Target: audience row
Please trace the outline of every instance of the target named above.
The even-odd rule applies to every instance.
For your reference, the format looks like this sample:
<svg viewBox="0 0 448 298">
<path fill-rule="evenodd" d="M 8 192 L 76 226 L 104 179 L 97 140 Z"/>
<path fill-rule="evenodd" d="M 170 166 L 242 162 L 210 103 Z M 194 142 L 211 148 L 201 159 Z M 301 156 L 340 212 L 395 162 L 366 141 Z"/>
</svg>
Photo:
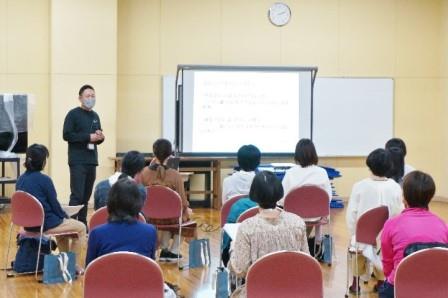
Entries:
<svg viewBox="0 0 448 298">
<path fill-rule="evenodd" d="M 354 185 L 347 206 L 346 219 L 352 245 L 356 243 L 355 234 L 356 224 L 361 215 L 375 207 L 388 206 L 390 220 L 386 222 L 381 238 L 381 256 L 371 246 L 363 245 L 362 252 L 352 264 L 353 280 L 350 291 L 355 293 L 360 291 L 360 276 L 368 274 L 372 263 L 380 297 L 393 297 L 394 274 L 407 246 L 415 242 L 431 242 L 448 243 L 448 230 L 446 224 L 429 210 L 428 206 L 435 193 L 435 184 L 430 176 L 405 164 L 406 147 L 401 139 L 392 139 L 386 143 L 385 149 L 376 149 L 367 156 L 366 164 L 372 174 Z M 239 215 L 249 208 L 259 206 L 258 214 L 244 221 L 239 227 L 233 244 L 225 234 L 222 246 L 222 260 L 236 276 L 244 277 L 251 264 L 264 255 L 281 250 L 301 251 L 309 254 L 308 239 L 312 232 L 304 223 L 311 220 L 283 210 L 284 199 L 291 190 L 307 185 L 315 185 L 326 191 L 329 204 L 332 196 L 331 185 L 326 171 L 318 165 L 318 157 L 313 142 L 307 138 L 297 142 L 294 158 L 296 165 L 288 170 L 281 182 L 273 173 L 267 171 L 257 172 L 261 156 L 260 150 L 253 145 L 242 146 L 237 153 L 238 162 L 240 170 L 225 179 L 223 183 L 223 202 L 236 195 L 245 195 L 232 206 L 226 222 L 235 222 Z M 182 179 L 178 171 L 167 166 L 168 160 L 173 153 L 171 143 L 164 139 L 158 139 L 153 146 L 154 158 L 147 167 L 143 155 L 136 151 L 130 151 L 123 157 L 121 171 L 98 183 L 95 190 L 95 209 L 106 206 L 109 213 L 108 223 L 98 227 L 89 232 L 86 265 L 99 256 L 115 251 L 129 251 L 138 253 L 154 259 L 158 238 L 161 246 L 159 261 L 173 261 L 180 257 L 178 232 L 177 228 L 157 232 L 154 225 L 161 224 L 176 224 L 178 219 L 157 219 L 147 218 L 148 223 L 137 222 L 137 216 L 142 211 L 147 195 L 145 186 L 160 185 L 170 188 L 178 193 L 182 201 L 184 222 L 189 221 L 192 213 L 187 200 Z M 73 231 L 78 232 L 78 239 L 73 239 L 70 248 L 68 239 L 61 237 L 57 239 L 60 251 L 74 251 L 77 256 L 77 273 L 82 274 L 84 270 L 79 258 L 86 236 L 86 228 L 84 224 L 67 216 L 58 201 L 56 191 L 51 178 L 41 173 L 50 154 L 45 146 L 34 144 L 27 149 L 25 163 L 26 171 L 18 180 L 16 188 L 34 195 L 42 204 L 45 212 L 44 231 L 60 232 Z M 183 229 L 182 236 L 189 238 L 196 236 L 196 225 Z M 244 284 L 233 293 L 233 297 L 246 297 Z M 322 236 L 319 228 L 314 231 L 316 243 L 320 243 Z"/>
</svg>

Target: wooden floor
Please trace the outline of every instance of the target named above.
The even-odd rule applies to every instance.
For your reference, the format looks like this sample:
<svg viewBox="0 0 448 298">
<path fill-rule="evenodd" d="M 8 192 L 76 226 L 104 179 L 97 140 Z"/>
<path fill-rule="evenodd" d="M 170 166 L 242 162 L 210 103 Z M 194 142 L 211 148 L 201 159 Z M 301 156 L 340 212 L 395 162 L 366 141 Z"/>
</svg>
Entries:
<svg viewBox="0 0 448 298">
<path fill-rule="evenodd" d="M 195 209 L 195 219 L 200 225 L 199 237 L 210 238 L 212 253 L 212 266 L 204 268 L 186 270 L 179 272 L 175 264 L 161 264 L 165 280 L 180 286 L 182 296 L 187 297 L 214 297 L 214 273 L 219 260 L 219 248 L 218 243 L 219 235 L 218 224 L 219 212 L 212 209 Z M 345 209 L 332 209 L 332 215 L 331 230 L 335 239 L 335 252 L 336 256 L 331 267 L 322 264 L 325 297 L 343 297 L 345 292 L 346 272 L 346 246 L 348 242 L 348 237 L 345 224 Z M 4 272 L 0 272 L 0 297 L 83 297 L 83 276 L 72 284 L 46 285 L 36 282 L 33 276 L 22 276 L 11 278 L 6 278 Z M 9 229 L 10 215 L 9 208 L 0 210 L 0 266 L 4 268 L 4 259 L 6 254 L 7 240 Z M 433 202 L 430 207 L 432 211 L 439 215 L 446 221 L 448 220 L 448 203 Z M 362 297 L 378 297 L 372 292 L 373 282 L 362 287 Z M 187 256 L 187 245 L 183 244 L 182 253 Z"/>
</svg>

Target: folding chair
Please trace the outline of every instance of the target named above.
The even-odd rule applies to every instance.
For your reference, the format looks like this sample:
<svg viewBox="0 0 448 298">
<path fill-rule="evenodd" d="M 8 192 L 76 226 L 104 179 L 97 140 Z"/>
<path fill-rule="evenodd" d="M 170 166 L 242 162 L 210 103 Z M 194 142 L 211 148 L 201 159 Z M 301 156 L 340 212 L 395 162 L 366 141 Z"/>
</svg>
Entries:
<svg viewBox="0 0 448 298">
<path fill-rule="evenodd" d="M 233 197 L 224 202 L 224 203 L 221 208 L 220 214 L 221 226 L 221 230 L 227 221 L 227 218 L 230 212 L 230 210 L 234 203 L 235 203 L 240 199 L 246 197 L 248 197 L 248 195 L 242 194 L 234 196 Z"/>
<path fill-rule="evenodd" d="M 307 297 L 311 297 L 316 298 L 323 297 L 323 280 L 321 268 L 318 262 L 311 256 L 302 252 L 282 251 L 268 254 L 260 258 L 251 265 L 246 276 L 246 289 L 248 298 L 263 298 L 280 297 L 284 298 Z"/>
<path fill-rule="evenodd" d="M 312 185 L 306 185 L 304 186 L 298 187 L 290 191 L 286 196 L 284 202 L 284 210 L 298 215 L 304 219 L 307 227 L 315 227 L 330 224 L 330 199 L 327 192 L 318 186 Z M 314 247 L 314 251 L 316 254 L 316 241 Z M 308 220 L 306 219 L 316 218 L 316 220 Z M 330 251 L 333 251 L 332 246 Z M 330 230 L 328 233 L 331 235 Z"/>
<path fill-rule="evenodd" d="M 240 223 L 247 219 L 252 217 L 258 214 L 259 212 L 259 207 L 253 207 L 249 209 L 240 214 L 237 220 L 237 223 Z"/>
<path fill-rule="evenodd" d="M 38 269 L 42 240 L 43 236 L 51 237 L 56 236 L 78 237 L 77 232 L 51 233 L 44 233 L 43 229 L 45 216 L 43 207 L 39 200 L 27 192 L 21 191 L 16 191 L 11 198 L 11 220 L 8 240 L 7 254 L 5 260 L 5 268 L 8 268 L 8 263 L 13 226 L 16 225 L 24 228 L 39 227 L 39 232 L 30 232 L 23 230 L 20 234 L 27 236 L 34 236 L 37 234 L 39 237 L 39 245 L 36 265 L 34 273 L 37 280 Z M 33 272 L 19 273 L 19 275 L 32 273 Z M 8 273 L 6 270 L 6 275 L 10 276 Z"/>
<path fill-rule="evenodd" d="M 243 198 L 249 196 L 247 195 L 241 194 L 233 197 L 225 201 L 221 208 L 220 213 L 220 221 L 221 225 L 220 236 L 220 250 L 219 254 L 220 258 L 219 261 L 219 266 L 222 266 L 222 257 L 221 253 L 222 249 L 222 245 L 224 234 L 223 228 L 224 226 L 227 222 L 227 218 L 230 212 L 232 206 L 239 200 Z"/>
<path fill-rule="evenodd" d="M 430 248 L 418 251 L 404 258 L 398 265 L 395 275 L 394 289 L 396 298 L 410 298 L 423 297 L 440 298 L 447 297 L 448 289 L 448 249 L 444 248 Z"/>
<path fill-rule="evenodd" d="M 93 230 L 96 227 L 103 224 L 107 223 L 109 215 L 107 207 L 101 207 L 94 212 L 90 219 L 88 223 L 89 231 Z M 140 213 L 138 217 L 138 221 L 146 223 L 146 220 L 144 216 Z"/>
<path fill-rule="evenodd" d="M 86 268 L 84 280 L 84 298 L 91 298 L 104 297 L 113 298 L 130 297 L 139 298 L 148 297 L 163 298 L 164 292 L 164 284 L 162 272 L 158 264 L 150 258 L 131 252 L 117 252 L 104 255 L 92 261 Z"/>
<path fill-rule="evenodd" d="M 357 258 L 358 260 L 358 254 L 363 252 L 359 248 L 359 244 L 366 244 L 371 245 L 375 247 L 377 242 L 377 238 L 389 216 L 388 206 L 381 206 L 369 210 L 360 216 L 356 224 L 355 235 L 355 246 L 354 250 L 349 249 L 351 248 L 350 242 L 347 251 L 347 274 L 346 293 L 345 297 L 348 297 L 349 293 L 349 276 L 351 259 L 355 254 L 355 267 L 358 268 Z M 360 294 L 357 290 L 356 294 L 357 296 Z"/>
<path fill-rule="evenodd" d="M 171 228 L 178 228 L 179 244 L 181 241 L 181 235 L 182 227 L 188 227 L 196 224 L 194 221 L 182 222 L 182 210 L 183 210 L 181 198 L 177 192 L 165 186 L 154 185 L 147 187 L 147 198 L 143 210 L 144 213 L 147 218 L 156 219 L 171 219 L 175 218 L 178 219 L 178 223 L 174 224 L 157 224 L 153 225 L 158 229 Z M 178 254 L 178 268 L 181 269 L 179 253 Z"/>
</svg>

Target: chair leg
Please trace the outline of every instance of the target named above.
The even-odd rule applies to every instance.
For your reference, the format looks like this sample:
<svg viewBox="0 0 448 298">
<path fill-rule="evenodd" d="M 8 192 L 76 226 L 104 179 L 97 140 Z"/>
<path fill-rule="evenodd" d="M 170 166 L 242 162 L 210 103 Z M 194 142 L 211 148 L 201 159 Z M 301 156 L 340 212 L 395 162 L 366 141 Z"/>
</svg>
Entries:
<svg viewBox="0 0 448 298">
<path fill-rule="evenodd" d="M 178 233 L 179 241 L 179 249 L 177 255 L 178 269 L 181 270 L 183 269 L 183 266 L 181 266 L 180 261 L 180 255 L 181 239 L 181 219 L 179 222 L 179 235 Z"/>
<path fill-rule="evenodd" d="M 43 232 L 41 228 L 41 231 L 39 241 L 38 251 L 37 255 L 37 259 L 35 273 L 35 279 L 38 280 L 37 273 L 38 273 L 38 269 L 40 257 L 41 247 L 43 235 Z"/>
<path fill-rule="evenodd" d="M 358 263 L 358 248 L 356 245 L 355 256 L 355 262 L 356 276 L 357 280 L 359 281 Z M 358 281 L 357 285 L 356 290 L 356 297 L 359 297 L 360 293 L 360 286 Z"/>
<path fill-rule="evenodd" d="M 346 292 L 345 297 L 348 297 L 349 295 L 349 276 L 350 269 L 351 255 L 349 249 L 347 251 L 347 259 L 346 282 Z"/>
<path fill-rule="evenodd" d="M 7 277 L 8 275 L 8 263 L 10 248 L 11 239 L 12 233 L 13 223 L 11 222 L 10 226 L 9 237 L 7 249 L 7 252 L 5 260 L 5 273 Z"/>
<path fill-rule="evenodd" d="M 224 235 L 223 236 L 223 231 L 221 228 L 220 233 L 220 244 L 219 248 L 220 246 L 219 255 L 219 263 L 218 267 L 223 266 L 224 266 L 223 263 L 222 256 L 223 246 L 222 248 L 223 243 L 223 239 Z"/>
</svg>

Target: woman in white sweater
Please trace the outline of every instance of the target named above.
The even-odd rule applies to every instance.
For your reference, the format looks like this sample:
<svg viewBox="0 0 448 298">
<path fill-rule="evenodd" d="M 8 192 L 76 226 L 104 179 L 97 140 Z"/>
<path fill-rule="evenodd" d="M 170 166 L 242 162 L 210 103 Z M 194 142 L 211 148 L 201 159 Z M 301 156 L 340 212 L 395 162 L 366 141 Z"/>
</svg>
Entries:
<svg viewBox="0 0 448 298">
<path fill-rule="evenodd" d="M 355 234 L 356 224 L 360 216 L 369 210 L 381 206 L 387 206 L 389 210 L 389 217 L 395 216 L 403 210 L 404 206 L 402 200 L 402 191 L 400 186 L 392 179 L 385 177 L 391 166 L 390 154 L 385 149 L 376 149 L 368 155 L 366 163 L 373 175 L 358 182 L 353 186 L 348 205 L 346 215 L 346 219 L 347 225 L 352 237 L 351 244 L 355 245 Z M 349 290 L 352 292 L 359 291 L 359 276 L 366 273 L 368 264 L 366 258 L 362 255 L 358 255 L 358 268 L 355 267 L 355 260 L 352 265 L 354 276 L 352 285 Z M 378 286 L 384 279 L 384 275 L 381 270 L 375 270 L 375 276 L 378 281 Z M 366 252 L 370 247 L 364 246 L 363 248 Z"/>
<path fill-rule="evenodd" d="M 315 185 L 325 190 L 328 194 L 329 203 L 332 196 L 332 191 L 330 182 L 326 170 L 318 166 L 317 167 L 318 159 L 317 153 L 313 142 L 309 139 L 300 139 L 296 146 L 294 159 L 297 165 L 287 170 L 282 181 L 285 197 L 292 190 L 301 186 L 308 185 Z M 316 226 L 315 237 L 316 242 L 321 242 L 321 237 L 320 226 Z M 283 206 L 284 202 L 284 198 L 279 201 L 278 205 Z M 312 228 L 307 228 L 307 235 L 311 234 Z M 308 221 L 313 219 L 304 219 Z"/>
</svg>

